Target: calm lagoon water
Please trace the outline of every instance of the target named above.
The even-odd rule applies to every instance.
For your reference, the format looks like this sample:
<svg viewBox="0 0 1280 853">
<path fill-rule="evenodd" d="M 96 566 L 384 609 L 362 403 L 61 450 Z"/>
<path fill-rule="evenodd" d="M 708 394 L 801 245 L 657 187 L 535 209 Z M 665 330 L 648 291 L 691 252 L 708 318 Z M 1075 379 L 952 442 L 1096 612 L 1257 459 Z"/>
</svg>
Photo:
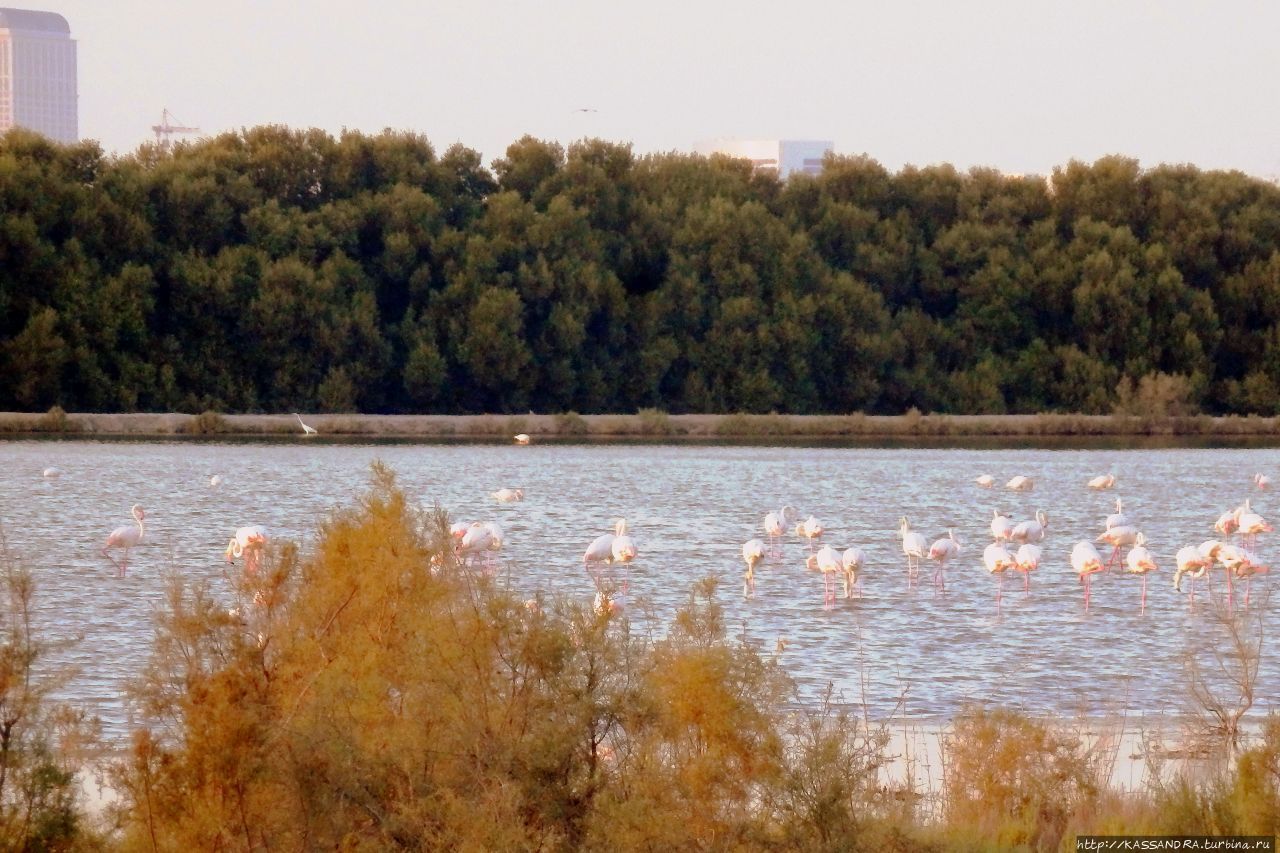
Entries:
<svg viewBox="0 0 1280 853">
<path fill-rule="evenodd" d="M 37 618 L 56 638 L 83 637 L 64 657 L 80 669 L 66 693 L 102 717 L 107 735 L 121 739 L 130 721 L 122 689 L 146 659 L 167 569 L 224 584 L 222 552 L 238 525 L 263 524 L 277 537 L 312 543 L 319 520 L 367 487 L 370 462 L 380 459 L 396 471 L 403 490 L 427 506 L 438 503 L 456 520 L 495 520 L 507 533 L 499 576 L 518 592 L 593 598 L 595 588 L 580 560 L 587 543 L 625 516 L 641 554 L 630 570 L 627 609 L 635 628 L 661 633 L 698 578 L 718 575 L 731 630 L 770 653 L 781 636 L 789 641 L 782 659 L 808 698 L 818 698 L 831 684 L 839 700 L 867 703 L 874 717 L 897 713 L 943 719 L 975 699 L 1057 713 L 1181 711 L 1186 654 L 1210 663 L 1217 632 L 1204 605 L 1193 611 L 1171 585 L 1176 549 L 1211 537 L 1216 517 L 1248 496 L 1265 517 L 1280 516 L 1280 499 L 1252 488 L 1253 472 L 1280 473 L 1280 448 L 981 448 L 628 444 L 356 444 L 313 441 L 295 443 L 0 441 L 0 518 L 9 547 L 37 577 Z M 756 596 L 742 597 L 740 544 L 761 533 L 762 515 L 784 503 L 818 517 L 834 547 L 862 546 L 868 557 L 861 598 L 824 607 L 821 577 L 804 569 L 804 545 L 789 536 L 781 558 L 758 569 Z M 1096 536 L 1117 495 L 1144 532 L 1160 566 L 1141 614 L 1138 579 L 1116 574 L 1096 576 L 1089 614 L 1067 558 L 1075 541 Z M 1050 517 L 1044 560 L 1026 595 L 1018 578 L 1007 578 L 999 617 L 994 608 L 995 583 L 980 564 L 994 508 L 1021 521 L 1043 508 Z M 927 581 L 909 591 L 896 525 L 903 514 L 930 542 L 951 526 L 965 547 L 940 594 Z M 147 543 L 132 553 L 126 579 L 98 552 L 108 531 L 129 522 L 134 502 L 147 509 Z M 1280 663 L 1271 644 L 1264 646 L 1255 709 L 1262 714 L 1280 704 Z M 1271 638 L 1277 635 L 1268 575 L 1254 583 L 1252 606 Z M 1036 478 L 1034 491 L 982 490 L 972 483 L 978 473 L 991 473 L 1000 485 L 1017 473 Z M 1120 482 L 1112 492 L 1089 492 L 1087 478 L 1112 470 Z M 489 493 L 517 485 L 527 492 L 522 503 L 497 504 Z M 1278 545 L 1264 537 L 1257 551 L 1270 563 Z M 48 465 L 65 472 L 56 480 L 41 477 Z M 225 477 L 220 489 L 208 485 L 215 472 Z"/>
</svg>

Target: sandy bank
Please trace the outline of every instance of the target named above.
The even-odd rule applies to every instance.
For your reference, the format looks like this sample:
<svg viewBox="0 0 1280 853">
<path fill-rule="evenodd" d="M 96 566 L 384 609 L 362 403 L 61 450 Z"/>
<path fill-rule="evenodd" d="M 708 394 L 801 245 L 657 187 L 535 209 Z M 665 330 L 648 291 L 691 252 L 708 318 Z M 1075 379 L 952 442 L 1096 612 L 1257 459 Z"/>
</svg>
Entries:
<svg viewBox="0 0 1280 853">
<path fill-rule="evenodd" d="M 994 437 L 1166 435 L 1215 437 L 1280 435 L 1280 419 L 1254 416 L 1151 418 L 1110 415 L 921 415 L 914 412 L 899 416 L 853 415 L 722 415 L 700 414 L 669 415 L 654 409 L 628 415 L 413 415 L 303 414 L 304 420 L 321 434 L 397 438 L 505 438 L 524 432 L 536 439 L 595 437 L 702 438 L 765 437 L 837 438 L 848 437 Z M 294 415 L 242 415 L 159 413 L 119 414 L 65 413 L 55 409 L 47 413 L 0 413 L 0 434 L 74 434 L 100 436 L 156 437 L 186 435 L 262 436 L 302 434 Z"/>
</svg>

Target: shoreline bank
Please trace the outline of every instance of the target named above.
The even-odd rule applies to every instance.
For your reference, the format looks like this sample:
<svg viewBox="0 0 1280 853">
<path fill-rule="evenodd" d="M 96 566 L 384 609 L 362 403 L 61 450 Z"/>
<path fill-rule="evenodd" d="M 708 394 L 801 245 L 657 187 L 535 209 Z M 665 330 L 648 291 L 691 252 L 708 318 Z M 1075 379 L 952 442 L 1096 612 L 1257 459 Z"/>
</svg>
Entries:
<svg viewBox="0 0 1280 853">
<path fill-rule="evenodd" d="M 524 432 L 535 439 L 630 438 L 663 439 L 805 438 L 824 439 L 861 438 L 876 439 L 952 438 L 1123 437 L 1161 436 L 1219 438 L 1280 436 L 1280 418 L 1253 416 L 1200 416 L 1153 418 L 1124 415 L 923 415 L 913 411 L 903 415 L 668 414 L 654 409 L 633 414 L 417 415 L 307 414 L 303 419 L 322 435 L 382 438 L 464 439 L 505 438 Z M 253 437 L 297 435 L 303 432 L 293 414 L 255 415 L 156 413 L 115 414 L 65 413 L 56 408 L 44 413 L 0 412 L 0 435 L 16 436 L 57 435 L 107 437 Z"/>
</svg>

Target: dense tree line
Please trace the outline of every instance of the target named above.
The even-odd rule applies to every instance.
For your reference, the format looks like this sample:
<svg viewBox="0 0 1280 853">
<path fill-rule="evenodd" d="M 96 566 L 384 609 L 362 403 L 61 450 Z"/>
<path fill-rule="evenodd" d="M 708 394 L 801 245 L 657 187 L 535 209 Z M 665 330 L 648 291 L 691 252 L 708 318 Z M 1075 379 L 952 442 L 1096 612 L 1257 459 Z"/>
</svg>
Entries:
<svg viewBox="0 0 1280 853">
<path fill-rule="evenodd" d="M 1049 180 L 940 166 L 890 172 L 867 157 L 831 157 L 818 177 L 755 175 L 745 161 L 671 154 L 637 157 L 625 146 L 590 139 L 569 148 L 525 137 L 486 169 L 475 152 L 456 145 L 439 156 L 421 136 L 342 134 L 261 127 L 163 151 L 145 146 L 131 156 L 106 157 L 93 142 L 63 147 L 19 130 L 0 138 L 0 409 L 289 411 L 294 409 L 367 412 L 604 411 L 900 412 L 909 408 L 958 413 L 1109 411 L 1144 377 L 1177 376 L 1189 404 L 1211 412 L 1280 413 L 1280 187 L 1239 174 L 1168 165 L 1144 171 L 1120 156 L 1056 169 Z"/>
</svg>

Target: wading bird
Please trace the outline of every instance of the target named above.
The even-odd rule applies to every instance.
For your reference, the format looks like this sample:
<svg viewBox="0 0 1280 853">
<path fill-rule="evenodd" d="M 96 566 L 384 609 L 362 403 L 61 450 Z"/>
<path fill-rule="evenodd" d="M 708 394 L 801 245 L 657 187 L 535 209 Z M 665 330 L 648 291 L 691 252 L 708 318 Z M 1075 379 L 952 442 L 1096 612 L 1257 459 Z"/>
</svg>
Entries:
<svg viewBox="0 0 1280 853">
<path fill-rule="evenodd" d="M 1000 615 L 1001 609 L 1003 580 L 1004 574 L 1008 569 L 1016 567 L 1016 562 L 1013 556 L 1004 545 L 997 542 L 989 544 L 984 550 L 983 558 L 985 567 L 989 573 L 997 577 L 996 606 L 996 614 Z"/>
<path fill-rule="evenodd" d="M 1109 530 L 1114 527 L 1119 527 L 1128 526 L 1129 522 L 1123 510 L 1122 500 L 1117 498 L 1115 504 L 1115 511 L 1107 516 L 1104 525 L 1104 529 Z"/>
<path fill-rule="evenodd" d="M 226 563 L 231 563 L 237 558 L 244 556 L 244 569 L 246 573 L 253 574 L 257 571 L 263 551 L 269 538 L 265 528 L 259 525 L 240 527 L 229 542 L 225 552 Z"/>
<path fill-rule="evenodd" d="M 62 471 L 55 467 L 47 467 L 42 471 L 42 476 L 47 479 L 54 479 L 59 477 L 62 475 Z"/>
<path fill-rule="evenodd" d="M 1042 550 L 1040 546 L 1028 543 L 1020 546 L 1014 557 L 1015 567 L 1024 576 L 1024 590 L 1029 591 L 1029 574 L 1038 568 L 1042 555 Z"/>
<path fill-rule="evenodd" d="M 1009 517 L 1004 516 L 997 510 L 993 510 L 993 518 L 990 525 L 990 530 L 992 537 L 998 541 L 1008 541 L 1012 538 L 1012 534 L 1015 526 Z"/>
<path fill-rule="evenodd" d="M 992 488 L 994 485 L 994 478 L 988 474 L 982 474 L 975 478 L 975 483 L 982 488 Z"/>
<path fill-rule="evenodd" d="M 1084 588 L 1084 611 L 1088 612 L 1090 604 L 1090 575 L 1104 570 L 1100 554 L 1091 542 L 1081 541 L 1074 546 L 1071 556 L 1071 564 Z"/>
<path fill-rule="evenodd" d="M 933 578 L 935 586 L 941 589 L 945 589 L 945 570 L 947 562 L 960 554 L 960 546 L 954 535 L 954 531 L 948 528 L 948 536 L 935 541 L 930 547 L 927 555 L 929 559 L 936 561 L 938 565 Z"/>
<path fill-rule="evenodd" d="M 824 604 L 834 602 L 834 575 L 842 570 L 840 557 L 830 545 L 824 545 L 816 553 L 806 557 L 806 567 L 821 572 L 824 580 Z"/>
<path fill-rule="evenodd" d="M 1014 527 L 1010 535 L 1010 540 L 1022 543 L 1038 543 L 1044 539 L 1047 526 L 1047 514 L 1041 510 L 1036 510 L 1035 519 L 1021 522 Z"/>
<path fill-rule="evenodd" d="M 497 501 L 501 503 L 506 503 L 522 501 L 524 497 L 524 493 L 523 489 L 501 488 L 490 495 Z"/>
<path fill-rule="evenodd" d="M 1190 579 L 1189 602 L 1194 602 L 1195 598 L 1194 581 L 1204 577 L 1213 562 L 1213 558 L 1207 558 L 1196 546 L 1186 546 L 1179 549 L 1175 556 L 1176 568 L 1173 581 L 1174 591 L 1181 592 L 1181 581 L 1184 576 Z"/>
<path fill-rule="evenodd" d="M 1141 535 L 1136 528 L 1130 525 L 1109 528 L 1094 541 L 1113 545 L 1113 551 L 1106 565 L 1108 569 L 1117 562 L 1122 546 L 1133 546 Z"/>
<path fill-rule="evenodd" d="M 528 434 L 524 433 L 514 434 L 513 438 L 516 443 L 520 445 L 526 445 L 530 444 L 531 438 Z"/>
<path fill-rule="evenodd" d="M 754 592 L 754 568 L 765 558 L 766 550 L 764 542 L 756 537 L 743 544 L 742 548 L 742 557 L 747 566 L 744 575 L 744 596 L 751 596 Z"/>
<path fill-rule="evenodd" d="M 1261 490 L 1267 489 L 1271 483 L 1271 479 L 1269 476 L 1262 473 L 1255 473 L 1253 480 L 1257 488 Z"/>
<path fill-rule="evenodd" d="M 139 545 L 143 540 L 145 532 L 144 525 L 145 512 L 142 506 L 136 504 L 131 507 L 131 513 L 136 521 L 137 527 L 125 525 L 116 528 L 108 536 L 101 550 L 102 555 L 108 558 L 118 569 L 118 576 L 123 577 L 126 571 L 129 550 Z M 108 549 L 123 549 L 121 560 L 117 561 L 108 553 Z"/>
<path fill-rule="evenodd" d="M 1114 474 L 1109 473 L 1107 474 L 1094 477 L 1087 482 L 1087 488 L 1095 490 L 1107 490 L 1114 487 L 1116 480 Z"/>
<path fill-rule="evenodd" d="M 632 539 L 628 534 L 628 527 L 625 519 L 619 519 L 615 526 L 615 533 L 611 548 L 614 561 L 626 564 L 634 560 L 637 555 L 637 549 Z"/>
<path fill-rule="evenodd" d="M 861 572 L 865 562 L 865 556 L 862 550 L 856 547 L 851 547 L 842 553 L 842 568 L 844 580 L 844 595 L 846 599 L 851 598 L 853 587 L 859 584 L 859 573 Z M 861 597 L 861 589 L 859 585 L 859 597 Z"/>
<path fill-rule="evenodd" d="M 1142 590 L 1140 612 L 1145 612 L 1147 585 L 1147 574 L 1157 570 L 1157 566 L 1153 556 L 1146 547 L 1144 534 L 1138 533 L 1134 545 L 1126 556 L 1127 572 L 1142 575 Z"/>
<path fill-rule="evenodd" d="M 319 431 L 303 422 L 299 414 L 295 412 L 295 417 L 302 428 L 304 435 L 315 435 Z"/>
<path fill-rule="evenodd" d="M 1009 480 L 1006 484 L 1006 487 L 1015 491 L 1031 491 L 1034 487 L 1034 479 L 1021 475 L 1017 475 Z"/>
<path fill-rule="evenodd" d="M 902 542 L 902 549 L 907 558 L 909 588 L 914 586 L 919 570 L 919 561 L 926 556 L 928 544 L 922 535 L 911 530 L 907 517 L 902 517 L 900 521 L 900 531 Z"/>
</svg>

